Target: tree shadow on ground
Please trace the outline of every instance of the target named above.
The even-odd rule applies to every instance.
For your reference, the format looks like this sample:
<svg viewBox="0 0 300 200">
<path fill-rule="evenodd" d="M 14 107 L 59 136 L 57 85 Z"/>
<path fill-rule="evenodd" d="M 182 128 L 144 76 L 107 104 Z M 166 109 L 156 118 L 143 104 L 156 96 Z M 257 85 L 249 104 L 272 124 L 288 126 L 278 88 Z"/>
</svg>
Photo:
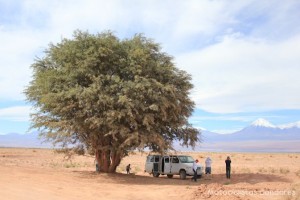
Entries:
<svg viewBox="0 0 300 200">
<path fill-rule="evenodd" d="M 292 181 L 287 178 L 274 174 L 245 173 L 237 174 L 232 174 L 230 179 L 226 179 L 225 174 L 213 174 L 211 179 L 205 178 L 205 175 L 196 182 L 191 180 L 191 176 L 187 176 L 186 180 L 182 180 L 175 174 L 173 178 L 169 178 L 165 175 L 155 178 L 148 174 L 142 175 L 129 174 L 129 175 L 121 173 L 99 173 L 88 171 L 72 171 L 77 177 L 85 179 L 92 179 L 96 181 L 102 181 L 104 180 L 110 183 L 121 184 L 127 184 L 150 185 L 186 185 L 184 186 L 190 185 L 211 184 L 219 184 L 223 185 L 232 184 L 243 183 L 254 184 L 266 182 L 280 182 L 291 183 Z"/>
</svg>

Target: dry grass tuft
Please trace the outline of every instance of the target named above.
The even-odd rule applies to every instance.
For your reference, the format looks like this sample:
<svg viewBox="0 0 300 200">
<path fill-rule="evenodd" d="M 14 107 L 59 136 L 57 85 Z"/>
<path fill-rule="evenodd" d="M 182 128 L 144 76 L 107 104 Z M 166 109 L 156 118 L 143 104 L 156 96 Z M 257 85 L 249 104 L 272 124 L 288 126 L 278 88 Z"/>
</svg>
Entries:
<svg viewBox="0 0 300 200">
<path fill-rule="evenodd" d="M 80 163 L 74 162 L 68 162 L 70 163 L 66 163 L 62 166 L 65 168 L 77 168 L 82 167 Z"/>
<path fill-rule="evenodd" d="M 252 171 L 248 168 L 242 168 L 241 170 L 241 174 L 242 173 L 250 174 L 251 172 Z"/>
<path fill-rule="evenodd" d="M 299 177 L 300 177 L 300 170 L 299 170 L 294 173 Z"/>
<path fill-rule="evenodd" d="M 274 174 L 275 173 L 278 171 L 274 168 L 272 167 L 269 167 L 269 172 Z"/>
<path fill-rule="evenodd" d="M 287 168 L 280 168 L 280 170 L 279 170 L 281 174 L 286 174 L 290 172 L 291 171 Z"/>
<path fill-rule="evenodd" d="M 224 185 L 229 185 L 231 183 L 229 182 L 225 182 Z"/>
<path fill-rule="evenodd" d="M 266 168 L 262 167 L 263 168 L 259 168 L 258 171 L 260 173 L 267 173 L 268 171 Z"/>
<path fill-rule="evenodd" d="M 134 172 L 137 173 L 142 172 L 142 170 L 139 166 L 135 166 L 134 168 Z"/>
<path fill-rule="evenodd" d="M 116 172 L 121 173 L 126 171 L 126 166 L 123 164 L 121 164 L 117 167 Z"/>
</svg>

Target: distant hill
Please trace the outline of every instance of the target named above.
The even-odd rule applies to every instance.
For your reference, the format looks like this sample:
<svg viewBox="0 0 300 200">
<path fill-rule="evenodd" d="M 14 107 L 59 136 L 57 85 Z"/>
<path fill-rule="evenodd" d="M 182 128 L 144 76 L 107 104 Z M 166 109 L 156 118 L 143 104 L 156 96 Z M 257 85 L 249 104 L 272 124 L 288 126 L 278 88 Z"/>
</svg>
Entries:
<svg viewBox="0 0 300 200">
<path fill-rule="evenodd" d="M 229 134 L 221 134 L 212 132 L 205 130 L 201 130 L 201 138 L 202 142 L 197 144 L 194 150 L 199 151 L 224 152 L 224 151 L 259 152 L 300 152 L 300 122 L 293 123 L 276 126 L 264 119 L 258 119 L 246 127 L 239 131 Z M 0 147 L 15 147 L 52 148 L 52 144 L 48 143 L 44 143 L 38 139 L 38 135 L 37 131 L 32 133 L 26 134 L 11 133 L 6 135 L 0 135 Z M 175 149 L 181 151 L 191 151 L 193 149 L 181 147 L 178 142 L 174 142 Z"/>
<path fill-rule="evenodd" d="M 52 144 L 48 143 L 43 143 L 38 137 L 38 133 L 36 132 L 31 132 L 33 133 L 24 134 L 12 133 L 4 135 L 0 135 L 0 147 L 17 147 L 36 148 L 52 148 Z"/>
</svg>

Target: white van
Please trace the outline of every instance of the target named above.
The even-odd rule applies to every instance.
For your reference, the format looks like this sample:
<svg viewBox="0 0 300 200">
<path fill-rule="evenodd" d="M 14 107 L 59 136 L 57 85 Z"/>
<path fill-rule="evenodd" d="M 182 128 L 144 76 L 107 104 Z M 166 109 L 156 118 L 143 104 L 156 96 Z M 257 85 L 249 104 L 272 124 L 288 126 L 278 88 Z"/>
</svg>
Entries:
<svg viewBox="0 0 300 200">
<path fill-rule="evenodd" d="M 148 155 L 146 161 L 145 168 L 145 172 L 147 172 L 155 177 L 159 177 L 159 175 L 167 175 L 168 178 L 172 178 L 174 174 L 175 175 L 180 175 L 180 179 L 185 179 L 187 175 L 188 176 L 193 176 L 194 174 L 192 167 L 193 167 L 194 160 L 191 156 L 181 155 L 167 155 L 163 156 L 159 155 Z M 198 165 L 197 171 L 198 177 L 202 177 L 203 170 L 202 166 L 200 164 L 196 164 Z"/>
</svg>

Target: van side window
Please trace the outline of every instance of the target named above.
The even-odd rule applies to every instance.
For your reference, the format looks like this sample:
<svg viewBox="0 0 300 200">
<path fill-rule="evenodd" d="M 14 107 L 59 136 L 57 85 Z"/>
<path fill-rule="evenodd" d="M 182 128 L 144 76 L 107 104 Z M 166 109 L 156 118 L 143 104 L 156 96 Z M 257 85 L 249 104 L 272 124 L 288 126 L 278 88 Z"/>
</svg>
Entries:
<svg viewBox="0 0 300 200">
<path fill-rule="evenodd" d="M 155 162 L 159 162 L 159 156 L 156 156 L 155 158 Z"/>
<path fill-rule="evenodd" d="M 169 157 L 165 157 L 165 163 L 169 163 Z"/>
<path fill-rule="evenodd" d="M 179 161 L 178 157 L 173 157 L 172 159 L 172 163 L 179 163 Z"/>
<path fill-rule="evenodd" d="M 154 162 L 154 158 L 155 157 L 151 156 L 150 162 Z"/>
</svg>

